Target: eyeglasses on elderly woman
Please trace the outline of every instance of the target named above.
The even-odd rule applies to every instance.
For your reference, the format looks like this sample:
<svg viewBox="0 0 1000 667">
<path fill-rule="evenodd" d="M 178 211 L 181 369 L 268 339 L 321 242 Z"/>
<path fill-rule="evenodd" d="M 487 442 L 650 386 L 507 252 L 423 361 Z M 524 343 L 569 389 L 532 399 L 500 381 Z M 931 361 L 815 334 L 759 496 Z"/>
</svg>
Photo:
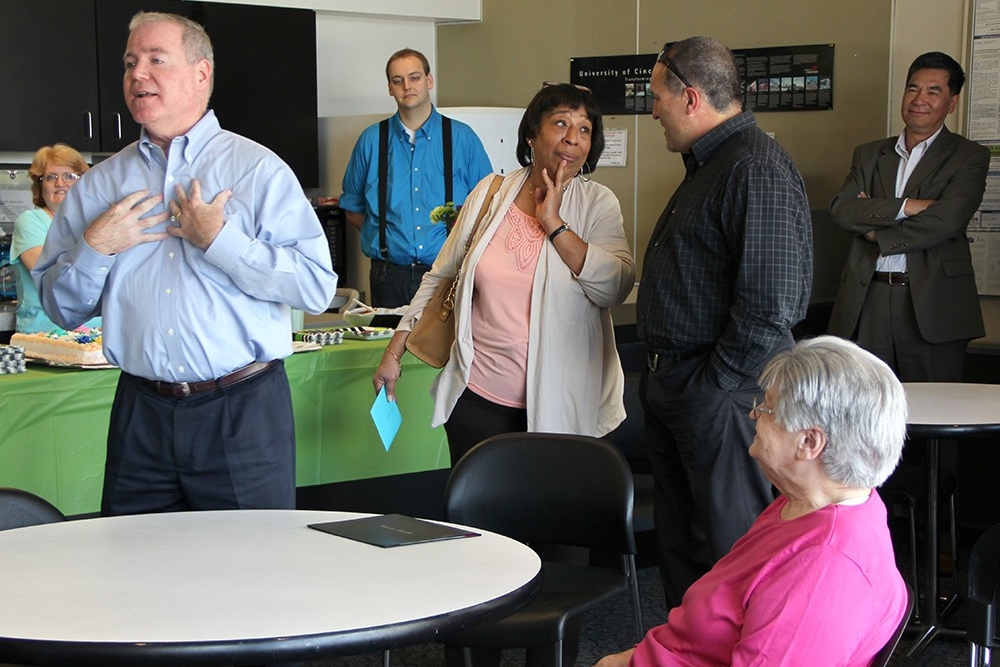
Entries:
<svg viewBox="0 0 1000 667">
<path fill-rule="evenodd" d="M 774 415 L 774 410 L 765 406 L 764 398 L 759 396 L 754 397 L 750 415 L 753 420 L 758 420 L 763 414 Z"/>
</svg>

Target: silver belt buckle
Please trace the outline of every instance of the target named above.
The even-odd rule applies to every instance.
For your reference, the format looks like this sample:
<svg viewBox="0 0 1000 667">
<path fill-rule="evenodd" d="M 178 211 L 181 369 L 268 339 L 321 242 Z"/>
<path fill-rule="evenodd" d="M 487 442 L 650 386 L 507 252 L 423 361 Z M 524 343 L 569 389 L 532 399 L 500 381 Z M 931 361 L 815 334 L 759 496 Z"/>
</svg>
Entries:
<svg viewBox="0 0 1000 667">
<path fill-rule="evenodd" d="M 191 392 L 189 384 L 186 381 L 177 383 L 181 388 L 183 397 L 187 397 L 191 395 Z"/>
<path fill-rule="evenodd" d="M 900 275 L 900 272 L 889 272 L 888 278 L 889 276 L 888 284 L 891 286 L 899 286 L 904 284 L 904 282 L 894 282 L 894 276 Z M 901 278 L 901 281 L 905 280 L 905 278 Z"/>
<path fill-rule="evenodd" d="M 647 366 L 650 372 L 656 373 L 657 369 L 659 354 L 655 352 L 647 352 Z"/>
</svg>

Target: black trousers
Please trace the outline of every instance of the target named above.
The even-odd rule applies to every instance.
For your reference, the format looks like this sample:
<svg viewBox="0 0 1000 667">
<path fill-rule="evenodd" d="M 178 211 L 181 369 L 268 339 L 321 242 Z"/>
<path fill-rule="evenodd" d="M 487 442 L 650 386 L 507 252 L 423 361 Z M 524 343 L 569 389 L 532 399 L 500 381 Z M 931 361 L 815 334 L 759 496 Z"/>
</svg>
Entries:
<svg viewBox="0 0 1000 667">
<path fill-rule="evenodd" d="M 646 443 L 654 474 L 654 520 L 661 576 L 668 609 L 678 606 L 687 588 L 710 569 L 748 529 L 773 498 L 771 485 L 748 452 L 756 428 L 749 415 L 753 399 L 761 391 L 755 381 L 747 381 L 733 392 L 718 388 L 709 364 L 709 354 L 704 354 L 652 372 L 645 370 L 640 386 L 640 395 L 645 413 Z"/>
<path fill-rule="evenodd" d="M 464 454 L 481 441 L 487 438 L 504 433 L 527 432 L 527 423 L 526 410 L 496 404 L 467 388 L 460 397 L 444 426 L 448 439 L 452 468 Z"/>
<path fill-rule="evenodd" d="M 162 397 L 140 379 L 122 372 L 112 406 L 102 502 L 102 515 L 192 510 L 264 508 L 292 510 L 295 506 L 295 435 L 290 390 L 283 364 L 279 363 L 255 376 L 227 387 L 180 398 Z"/>
<path fill-rule="evenodd" d="M 371 305 L 375 307 L 393 308 L 408 305 L 419 287 L 424 274 L 430 269 L 430 265 L 422 264 L 398 265 L 372 258 L 369 279 L 371 291 Z"/>
<path fill-rule="evenodd" d="M 919 331 L 909 286 L 893 285 L 872 280 L 862 308 L 857 335 L 858 344 L 884 361 L 903 382 L 961 382 L 968 343 L 965 339 L 934 344 L 925 340 Z"/>
<path fill-rule="evenodd" d="M 902 382 L 962 382 L 968 343 L 965 339 L 934 344 L 926 341 L 919 331 L 909 286 L 893 285 L 872 280 L 863 306 L 856 337 L 858 344 L 884 361 Z M 924 494 L 923 475 L 925 443 L 909 439 L 904 447 L 902 461 L 883 486 L 887 492 L 906 490 L 919 498 Z M 942 489 L 952 487 L 958 471 L 959 457 L 957 441 L 943 439 L 939 444 L 939 478 L 942 484 Z"/>
</svg>

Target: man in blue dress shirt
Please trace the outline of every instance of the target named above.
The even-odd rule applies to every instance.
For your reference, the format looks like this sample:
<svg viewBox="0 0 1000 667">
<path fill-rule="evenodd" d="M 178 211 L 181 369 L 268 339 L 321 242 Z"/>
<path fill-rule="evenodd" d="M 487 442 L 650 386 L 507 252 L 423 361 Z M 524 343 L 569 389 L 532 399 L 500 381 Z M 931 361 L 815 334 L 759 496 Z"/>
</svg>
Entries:
<svg viewBox="0 0 1000 667">
<path fill-rule="evenodd" d="M 370 281 L 372 305 L 391 308 L 408 304 L 447 237 L 447 225 L 430 221 L 432 209 L 450 202 L 460 206 L 473 187 L 493 170 L 479 137 L 468 125 L 441 116 L 432 105 L 429 94 L 435 84 L 426 56 L 412 49 L 402 49 L 391 56 L 386 67 L 389 94 L 397 101 L 398 112 L 388 120 L 368 127 L 357 141 L 345 174 L 340 204 L 349 223 L 361 231 L 361 249 L 371 260 Z M 451 199 L 447 194 L 444 122 L 451 124 Z M 385 183 L 380 177 L 380 130 L 385 132 Z M 384 206 L 380 206 L 380 182 L 384 188 Z M 380 209 L 385 223 L 380 225 Z"/>
<path fill-rule="evenodd" d="M 102 504 L 104 515 L 194 509 L 293 508 L 295 504 L 295 440 L 290 392 L 282 360 L 291 353 L 290 306 L 309 312 L 323 312 L 335 293 L 336 281 L 324 232 L 290 168 L 267 148 L 222 129 L 208 105 L 214 70 L 211 42 L 199 24 L 171 14 L 139 13 L 132 19 L 124 63 L 124 93 L 129 110 L 143 129 L 139 140 L 87 172 L 60 207 L 34 272 L 44 309 L 54 321 L 67 329 L 103 313 L 105 355 L 122 370 L 111 414 Z"/>
</svg>

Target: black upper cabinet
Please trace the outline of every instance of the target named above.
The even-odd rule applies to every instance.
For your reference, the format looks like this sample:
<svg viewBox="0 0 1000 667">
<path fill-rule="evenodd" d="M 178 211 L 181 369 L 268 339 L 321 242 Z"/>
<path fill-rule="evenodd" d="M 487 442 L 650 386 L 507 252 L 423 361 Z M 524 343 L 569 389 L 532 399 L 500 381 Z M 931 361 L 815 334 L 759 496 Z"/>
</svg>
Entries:
<svg viewBox="0 0 1000 667">
<path fill-rule="evenodd" d="M 124 92 L 124 55 L 129 34 L 128 26 L 131 19 L 139 10 L 180 14 L 191 18 L 190 3 L 177 0 L 95 0 L 96 16 L 97 70 L 100 105 L 100 152 L 116 152 L 139 138 L 140 128 L 134 121 L 125 103 Z"/>
<path fill-rule="evenodd" d="M 317 57 L 315 12 L 308 10 L 216 3 L 185 3 L 194 6 L 191 18 L 202 24 L 212 40 L 215 53 L 215 85 L 210 105 L 214 110 L 222 127 L 257 141 L 274 151 L 293 167 L 303 187 L 318 187 Z"/>
<path fill-rule="evenodd" d="M 76 0 L 50 0 L 43 5 L 23 0 L 0 0 L 0 103 L 0 151 L 32 151 L 60 140 L 82 151 L 100 150 L 98 123 L 98 89 L 95 77 L 97 64 L 93 3 Z"/>
<path fill-rule="evenodd" d="M 205 26 L 215 51 L 215 85 L 210 103 L 223 128 L 251 138 L 273 150 L 292 167 L 304 188 L 318 187 L 318 152 L 316 46 L 315 13 L 309 10 L 175 0 L 48 0 L 42 5 L 24 0 L 0 0 L 0 55 L 7 66 L 0 68 L 0 151 L 30 151 L 59 141 L 85 152 L 114 153 L 139 138 L 139 128 L 125 105 L 123 91 L 123 60 L 130 18 L 139 10 L 171 12 L 190 17 Z"/>
</svg>

